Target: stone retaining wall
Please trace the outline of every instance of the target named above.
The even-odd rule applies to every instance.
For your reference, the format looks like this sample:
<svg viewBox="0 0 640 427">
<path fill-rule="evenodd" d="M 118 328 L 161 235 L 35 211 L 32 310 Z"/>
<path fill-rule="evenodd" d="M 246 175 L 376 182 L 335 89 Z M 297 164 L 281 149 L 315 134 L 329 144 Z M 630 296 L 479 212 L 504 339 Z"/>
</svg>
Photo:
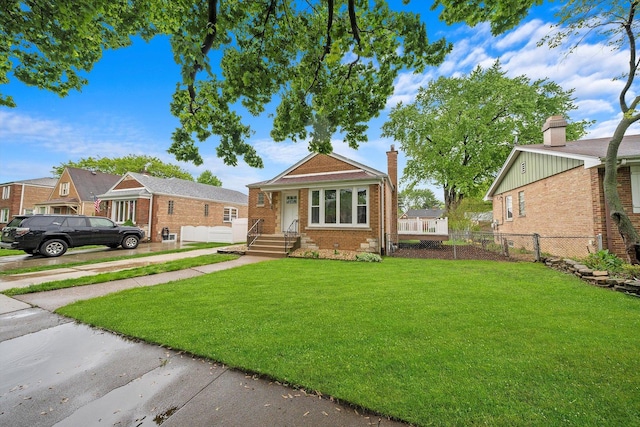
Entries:
<svg viewBox="0 0 640 427">
<path fill-rule="evenodd" d="M 577 261 L 570 259 L 550 258 L 543 260 L 548 267 L 574 275 L 589 283 L 599 287 L 608 288 L 631 295 L 640 297 L 640 280 L 635 280 L 623 279 L 610 277 L 608 271 L 600 271 L 591 269 Z"/>
</svg>

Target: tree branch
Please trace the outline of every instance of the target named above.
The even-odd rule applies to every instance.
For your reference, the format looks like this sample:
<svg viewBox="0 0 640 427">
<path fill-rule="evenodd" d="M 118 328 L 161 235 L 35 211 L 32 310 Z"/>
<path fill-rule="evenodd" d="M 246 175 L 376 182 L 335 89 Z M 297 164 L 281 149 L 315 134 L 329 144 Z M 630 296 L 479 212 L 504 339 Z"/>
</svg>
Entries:
<svg viewBox="0 0 640 427">
<path fill-rule="evenodd" d="M 357 23 L 357 19 L 355 9 L 355 0 L 349 0 L 348 5 L 348 10 L 351 27 L 353 34 L 353 36 L 359 47 L 361 43 L 358 26 Z"/>
<path fill-rule="evenodd" d="M 200 50 L 203 56 L 207 55 L 211 48 L 215 39 L 217 32 L 217 0 L 208 0 L 207 33 Z M 188 86 L 188 90 L 190 98 L 190 104 L 189 108 L 191 113 L 193 114 L 198 110 L 193 108 L 196 96 L 195 87 L 195 78 L 197 73 L 202 70 L 203 66 L 196 61 L 189 75 L 190 79 Z"/>
<path fill-rule="evenodd" d="M 627 112 L 629 108 L 626 103 L 626 94 L 631 87 L 635 77 L 635 73 L 637 72 L 638 65 L 636 62 L 636 43 L 633 31 L 632 24 L 634 20 L 636 2 L 631 2 L 628 18 L 623 26 L 630 44 L 629 73 L 626 83 L 623 89 L 621 90 L 619 100 L 623 114 Z"/>
</svg>

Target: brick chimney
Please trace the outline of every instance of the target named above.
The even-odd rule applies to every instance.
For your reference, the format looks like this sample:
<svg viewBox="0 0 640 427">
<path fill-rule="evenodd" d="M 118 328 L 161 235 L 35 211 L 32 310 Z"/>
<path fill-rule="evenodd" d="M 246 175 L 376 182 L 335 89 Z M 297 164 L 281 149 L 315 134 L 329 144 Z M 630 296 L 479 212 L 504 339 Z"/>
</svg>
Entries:
<svg viewBox="0 0 640 427">
<path fill-rule="evenodd" d="M 543 136 L 543 142 L 545 146 L 553 147 L 566 146 L 566 130 L 567 122 L 562 116 L 556 115 L 548 118 L 542 128 Z"/>
<path fill-rule="evenodd" d="M 398 165 L 397 167 L 398 161 L 398 153 L 395 149 L 395 145 L 391 145 L 390 151 L 387 151 L 387 172 L 390 180 L 394 187 L 397 187 L 397 183 Z"/>
</svg>

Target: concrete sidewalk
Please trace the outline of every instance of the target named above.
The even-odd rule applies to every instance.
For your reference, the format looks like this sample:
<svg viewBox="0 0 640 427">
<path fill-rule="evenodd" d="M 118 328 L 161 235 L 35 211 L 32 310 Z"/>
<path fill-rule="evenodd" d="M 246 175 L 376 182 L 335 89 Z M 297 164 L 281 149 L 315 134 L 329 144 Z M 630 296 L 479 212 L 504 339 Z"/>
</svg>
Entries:
<svg viewBox="0 0 640 427">
<path fill-rule="evenodd" d="M 148 286 L 191 277 L 270 259 L 245 255 L 235 260 L 185 270 L 99 284 L 18 296 L 14 299 L 0 294 L 0 330 L 0 425 L 40 427 L 91 425 L 181 426 L 327 426 L 367 426 L 398 427 L 406 425 L 359 410 L 309 392 L 243 373 L 220 364 L 158 346 L 125 339 L 117 335 L 77 323 L 49 311 L 78 300 L 87 299 L 138 286 Z M 91 268 L 73 269 L 80 273 L 93 274 L 107 267 L 103 264 Z M 11 288 L 20 283 L 29 286 L 35 276 L 13 279 Z M 36 276 L 41 282 L 59 279 L 54 269 L 47 275 Z M 132 267 L 133 260 L 110 266 L 110 270 Z M 164 262 L 161 256 L 145 258 L 148 262 Z M 62 276 L 72 272 L 58 271 Z M 175 259 L 177 254 L 170 254 L 170 259 Z M 185 253 L 198 256 L 192 251 Z"/>
</svg>

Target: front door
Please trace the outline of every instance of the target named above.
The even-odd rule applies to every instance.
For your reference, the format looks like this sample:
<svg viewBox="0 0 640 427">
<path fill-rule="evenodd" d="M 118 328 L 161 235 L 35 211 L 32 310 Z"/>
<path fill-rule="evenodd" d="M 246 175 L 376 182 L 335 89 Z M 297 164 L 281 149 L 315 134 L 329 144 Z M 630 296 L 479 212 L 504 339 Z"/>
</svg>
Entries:
<svg viewBox="0 0 640 427">
<path fill-rule="evenodd" d="M 298 231 L 297 224 L 292 226 L 291 224 L 298 219 L 298 191 L 291 192 L 282 192 L 283 199 L 282 218 L 283 218 L 282 229 L 283 232 L 292 231 Z"/>
</svg>

